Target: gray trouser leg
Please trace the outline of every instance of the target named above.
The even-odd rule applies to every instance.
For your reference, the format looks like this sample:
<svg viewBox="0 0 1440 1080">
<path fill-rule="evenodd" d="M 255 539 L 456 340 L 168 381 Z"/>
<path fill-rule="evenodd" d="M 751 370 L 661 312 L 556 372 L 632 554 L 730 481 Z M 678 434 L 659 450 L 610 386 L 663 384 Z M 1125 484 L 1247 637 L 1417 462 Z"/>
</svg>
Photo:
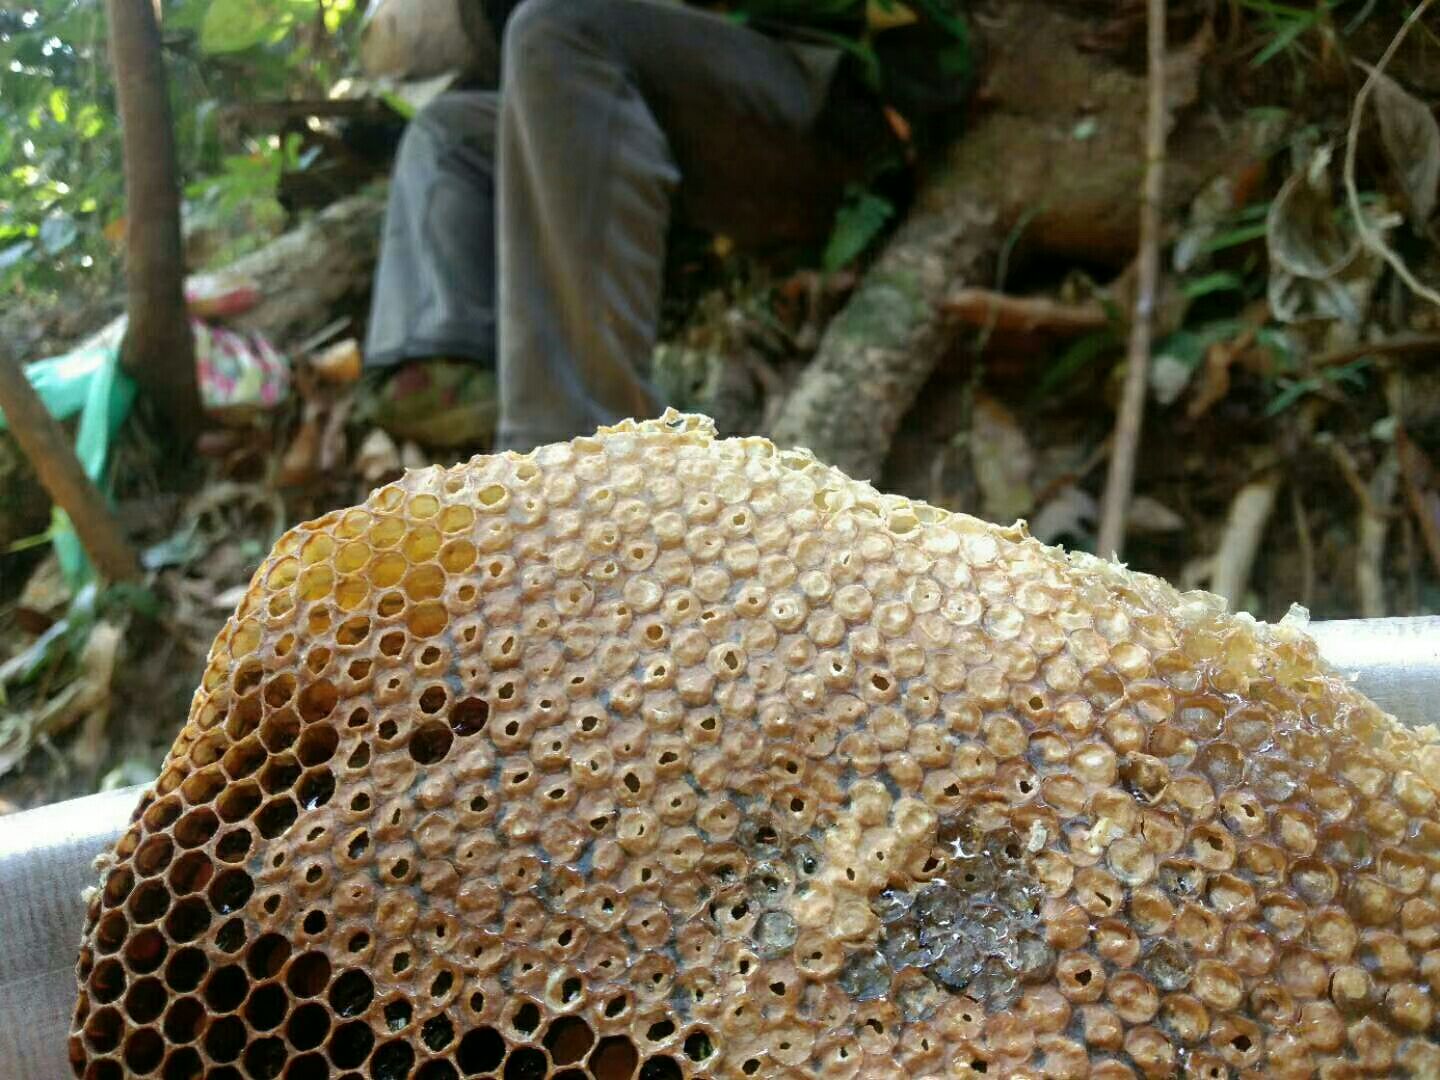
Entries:
<svg viewBox="0 0 1440 1080">
<path fill-rule="evenodd" d="M 498 102 L 495 92 L 465 90 L 446 92 L 421 111 L 408 126 L 402 140 L 390 189 L 365 349 L 367 365 L 387 366 L 409 358 L 446 356 L 494 363 L 496 346 L 496 266 L 494 160 Z"/>
<path fill-rule="evenodd" d="M 527 0 L 506 28 L 498 147 L 501 415 L 498 448 L 526 449 L 542 442 L 566 439 L 628 416 L 654 416 L 661 404 L 635 367 L 647 357 L 656 334 L 666 233 L 675 194 L 701 225 L 725 216 L 726 205 L 760 204 L 779 189 L 793 189 L 808 137 L 825 102 L 824 85 L 790 48 L 754 31 L 692 10 L 640 0 Z"/>
</svg>

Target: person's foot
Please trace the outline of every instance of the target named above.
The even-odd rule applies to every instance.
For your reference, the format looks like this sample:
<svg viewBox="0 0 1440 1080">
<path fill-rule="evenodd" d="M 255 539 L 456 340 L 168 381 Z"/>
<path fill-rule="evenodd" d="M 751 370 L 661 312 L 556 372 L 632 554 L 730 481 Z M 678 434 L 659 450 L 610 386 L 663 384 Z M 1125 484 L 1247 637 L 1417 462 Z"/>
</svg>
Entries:
<svg viewBox="0 0 1440 1080">
<path fill-rule="evenodd" d="M 371 413 L 374 423 L 396 438 L 412 440 L 426 446 L 447 447 L 487 443 L 493 438 L 498 415 L 498 391 L 494 371 L 476 361 L 443 358 L 408 361 L 386 376 L 376 391 Z"/>
</svg>

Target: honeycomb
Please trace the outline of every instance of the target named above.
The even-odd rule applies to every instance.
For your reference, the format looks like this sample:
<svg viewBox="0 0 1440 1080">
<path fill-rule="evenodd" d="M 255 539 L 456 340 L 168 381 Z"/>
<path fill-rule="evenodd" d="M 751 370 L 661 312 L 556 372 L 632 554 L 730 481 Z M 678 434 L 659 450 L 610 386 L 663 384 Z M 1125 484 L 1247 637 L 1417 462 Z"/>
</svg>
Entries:
<svg viewBox="0 0 1440 1080">
<path fill-rule="evenodd" d="M 69 1056 L 76 1077 L 593 1080 L 711 1078 L 1440 1076 L 1434 996 L 1440 992 L 1440 745 L 1403 728 L 1325 669 L 1302 632 L 1225 614 L 1220 601 L 975 520 L 887 495 L 762 439 L 719 440 L 703 418 L 672 414 L 536 450 L 419 472 L 281 538 L 215 643 L 184 730 L 109 861 L 89 906 Z"/>
</svg>

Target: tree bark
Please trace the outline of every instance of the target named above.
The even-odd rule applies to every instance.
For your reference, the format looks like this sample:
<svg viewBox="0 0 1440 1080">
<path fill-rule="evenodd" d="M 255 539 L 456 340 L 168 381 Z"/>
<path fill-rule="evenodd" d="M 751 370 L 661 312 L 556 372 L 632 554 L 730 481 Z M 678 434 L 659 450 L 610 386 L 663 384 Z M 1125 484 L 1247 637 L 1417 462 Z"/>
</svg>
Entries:
<svg viewBox="0 0 1440 1080">
<path fill-rule="evenodd" d="M 122 351 L 122 363 L 180 441 L 188 441 L 197 433 L 201 414 L 192 342 L 183 296 L 184 264 L 180 225 L 180 207 L 171 110 L 156 12 L 150 0 L 106 0 L 109 37 L 123 137 L 124 174 L 127 199 L 127 285 L 128 329 Z"/>
</svg>

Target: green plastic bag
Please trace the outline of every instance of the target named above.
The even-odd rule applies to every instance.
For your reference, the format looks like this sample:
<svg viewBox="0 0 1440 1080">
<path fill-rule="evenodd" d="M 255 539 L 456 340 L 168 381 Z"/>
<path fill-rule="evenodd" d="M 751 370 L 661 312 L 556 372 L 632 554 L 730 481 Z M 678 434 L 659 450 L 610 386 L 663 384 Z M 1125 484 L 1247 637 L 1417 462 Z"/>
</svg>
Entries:
<svg viewBox="0 0 1440 1080">
<path fill-rule="evenodd" d="M 104 490 L 103 478 L 114 438 L 133 405 L 136 389 L 133 379 L 119 368 L 119 343 L 95 345 L 27 365 L 24 372 L 49 413 L 60 421 L 79 415 L 75 449 L 84 472 Z M 74 585 L 91 577 L 91 567 L 67 514 L 55 507 L 49 533 L 64 575 Z M 5 419 L 0 413 L 0 431 L 5 429 Z"/>
</svg>

